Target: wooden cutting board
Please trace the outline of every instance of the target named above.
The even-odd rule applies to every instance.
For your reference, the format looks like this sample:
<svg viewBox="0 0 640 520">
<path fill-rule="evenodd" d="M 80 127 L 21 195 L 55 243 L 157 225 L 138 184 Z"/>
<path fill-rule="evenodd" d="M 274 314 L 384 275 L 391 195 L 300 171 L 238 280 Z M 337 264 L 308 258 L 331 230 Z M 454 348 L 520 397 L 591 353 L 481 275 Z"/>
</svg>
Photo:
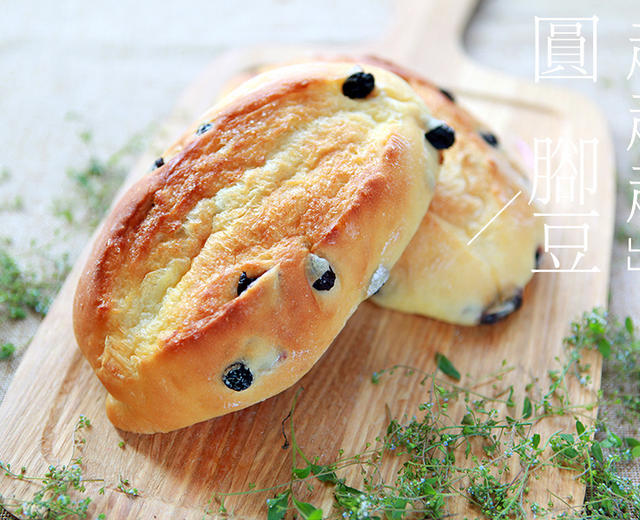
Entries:
<svg viewBox="0 0 640 520">
<path fill-rule="evenodd" d="M 500 324 L 466 328 L 385 310 L 364 302 L 318 364 L 297 385 L 282 394 L 247 409 L 168 434 L 138 435 L 115 431 L 104 415 L 105 392 L 76 347 L 71 324 L 71 304 L 76 281 L 87 252 L 81 257 L 28 349 L 0 408 L 0 459 L 17 467 L 26 466 L 31 474 L 42 473 L 47 465 L 67 462 L 72 449 L 72 431 L 80 413 L 92 419 L 83 454 L 87 477 L 103 477 L 109 484 L 103 497 L 94 494 L 95 513 L 106 512 L 108 518 L 201 518 L 212 492 L 245 491 L 251 482 L 262 488 L 289 480 L 291 450 L 282 450 L 281 422 L 288 415 L 295 392 L 303 387 L 296 412 L 297 440 L 308 455 L 319 456 L 321 462 L 333 461 L 341 447 L 347 455 L 362 451 L 366 443 L 382 433 L 387 421 L 386 405 L 394 416 L 413 413 L 428 396 L 415 378 L 393 377 L 373 386 L 371 373 L 394 364 L 405 364 L 432 371 L 436 350 L 448 356 L 461 371 L 463 385 L 494 371 L 505 360 L 516 368 L 505 376 L 505 383 L 520 388 L 535 375 L 544 380 L 548 369 L 554 368 L 570 321 L 595 305 L 606 306 L 614 206 L 614 153 L 605 121 L 596 107 L 575 93 L 514 79 L 471 63 L 461 50 L 461 35 L 475 4 L 474 0 L 405 0 L 397 2 L 389 30 L 381 40 L 356 48 L 258 48 L 238 50 L 220 56 L 183 95 L 169 120 L 159 131 L 155 149 L 144 154 L 128 182 L 144 174 L 158 152 L 214 101 L 223 85 L 235 75 L 262 63 L 285 61 L 318 52 L 374 53 L 414 69 L 454 92 L 460 102 L 495 129 L 505 147 L 526 161 L 522 143 L 531 147 L 535 138 L 598 139 L 597 172 L 598 191 L 584 205 L 600 215 L 588 220 L 590 248 L 583 262 L 599 267 L 599 273 L 539 273 L 525 291 L 523 308 Z M 580 503 L 585 491 L 570 473 L 548 472 L 539 481 L 532 481 L 530 498 L 546 505 L 550 489 L 572 503 Z M 265 493 L 227 500 L 227 506 L 243 518 L 266 518 Z M 575 404 L 591 399 L 589 392 L 600 385 L 600 359 L 594 355 L 591 390 L 573 384 L 570 388 Z M 5 496 L 30 497 L 34 487 L 0 476 L 0 488 Z M 331 489 L 318 485 L 313 493 L 300 489 L 299 498 L 331 509 Z M 133 500 L 114 490 L 120 475 L 129 478 L 143 495 Z M 564 416 L 540 426 L 543 433 L 573 429 L 574 419 Z M 570 266 L 576 251 L 563 250 L 558 258 Z M 545 210 L 567 213 L 577 208 L 550 204 Z M 451 502 L 451 513 L 464 513 L 462 503 Z M 454 407 L 451 414 L 461 416 L 463 409 Z M 552 267 L 547 257 L 543 267 Z M 127 448 L 117 446 L 123 439 Z"/>
</svg>

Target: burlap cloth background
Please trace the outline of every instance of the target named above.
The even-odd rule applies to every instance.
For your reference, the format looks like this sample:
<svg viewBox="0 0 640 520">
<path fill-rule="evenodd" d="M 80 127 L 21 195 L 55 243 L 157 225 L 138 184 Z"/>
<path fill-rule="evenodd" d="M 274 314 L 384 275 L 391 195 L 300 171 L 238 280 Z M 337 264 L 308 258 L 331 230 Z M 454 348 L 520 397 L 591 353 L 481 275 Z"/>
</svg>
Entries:
<svg viewBox="0 0 640 520">
<path fill-rule="evenodd" d="M 0 185 L 0 237 L 13 237 L 11 250 L 21 262 L 29 264 L 29 242 L 50 243 L 52 257 L 67 250 L 73 258 L 85 244 L 89 235 L 82 231 L 56 236 L 61 223 L 52 217 L 52 202 L 69 191 L 66 168 L 85 166 L 89 154 L 77 134 L 85 129 L 93 133 L 93 150 L 104 158 L 124 145 L 132 135 L 163 119 L 185 87 L 218 52 L 233 46 L 264 43 L 355 42 L 375 37 L 383 28 L 393 0 L 366 0 L 309 2 L 304 0 L 243 0 L 242 5 L 226 0 L 103 2 L 16 0 L 3 3 L 0 19 L 0 168 L 8 168 L 12 177 Z M 534 3 L 506 0 L 484 0 L 475 15 L 464 40 L 468 53 L 477 61 L 532 80 L 534 63 L 533 17 L 599 17 L 599 82 L 572 80 L 556 81 L 586 94 L 603 107 L 615 136 L 620 183 L 625 184 L 632 174 L 631 165 L 640 165 L 640 155 L 625 151 L 632 132 L 631 108 L 640 108 L 640 101 L 632 100 L 631 93 L 640 94 L 640 72 L 632 83 L 625 80 L 633 57 L 632 37 L 640 37 L 640 29 L 632 30 L 631 23 L 640 24 L 640 3 L 630 0 L 604 2 L 541 0 Z M 610 310 L 621 315 L 631 315 L 640 323 L 640 273 L 626 270 L 626 242 L 617 241 L 613 249 Z M 21 347 L 12 360 L 0 362 L 0 401 L 39 320 L 31 317 L 19 322 L 0 323 L 0 341 L 13 341 Z M 630 213 L 626 197 L 618 196 L 618 222 L 623 223 Z M 18 194 L 25 200 L 22 211 L 8 211 L 5 204 Z M 621 471 L 640 482 L 639 464 L 622 467 Z M 638 437 L 638 425 L 620 425 L 620 431 Z"/>
</svg>

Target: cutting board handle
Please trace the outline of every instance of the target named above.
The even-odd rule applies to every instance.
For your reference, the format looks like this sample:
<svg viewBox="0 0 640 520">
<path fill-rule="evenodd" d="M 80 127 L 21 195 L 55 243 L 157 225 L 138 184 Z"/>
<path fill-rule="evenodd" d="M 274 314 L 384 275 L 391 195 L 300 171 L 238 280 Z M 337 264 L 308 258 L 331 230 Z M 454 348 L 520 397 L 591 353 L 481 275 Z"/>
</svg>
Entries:
<svg viewBox="0 0 640 520">
<path fill-rule="evenodd" d="M 393 11 L 391 23 L 381 39 L 373 44 L 374 53 L 388 55 L 385 49 L 393 49 L 393 57 L 416 69 L 427 68 L 434 70 L 440 62 L 449 62 L 461 60 L 464 56 L 462 48 L 462 36 L 469 20 L 476 8 L 478 0 L 395 0 L 392 7 Z"/>
</svg>

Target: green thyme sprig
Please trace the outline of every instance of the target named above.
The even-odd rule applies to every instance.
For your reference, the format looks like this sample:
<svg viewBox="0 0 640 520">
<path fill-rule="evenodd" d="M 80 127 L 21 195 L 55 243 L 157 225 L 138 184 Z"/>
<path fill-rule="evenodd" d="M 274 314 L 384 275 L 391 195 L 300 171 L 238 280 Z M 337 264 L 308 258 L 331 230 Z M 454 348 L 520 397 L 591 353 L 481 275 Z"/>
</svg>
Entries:
<svg viewBox="0 0 640 520">
<path fill-rule="evenodd" d="M 79 133 L 80 140 L 85 145 L 88 158 L 86 163 L 81 167 L 72 167 L 67 169 L 67 175 L 72 185 L 72 190 L 69 196 L 55 200 L 53 206 L 53 214 L 62 219 L 65 223 L 91 230 L 97 226 L 109 207 L 117 191 L 121 186 L 134 159 L 147 141 L 150 132 L 144 131 L 136 134 L 127 141 L 124 146 L 106 158 L 101 157 L 96 151 L 93 144 L 93 134 L 86 130 Z"/>
<path fill-rule="evenodd" d="M 83 460 L 81 456 L 81 451 L 87 440 L 81 433 L 91 428 L 91 421 L 85 416 L 81 414 L 74 428 L 72 442 L 73 446 L 70 463 L 61 465 L 51 465 L 42 477 L 28 476 L 26 467 L 22 467 L 19 471 L 14 471 L 10 464 L 0 461 L 0 471 L 7 477 L 32 483 L 37 489 L 30 500 L 22 501 L 9 497 L 5 497 L 0 494 L 0 506 L 12 509 L 23 518 L 31 520 L 47 520 L 84 519 L 88 516 L 92 498 L 88 496 L 81 497 L 86 491 L 86 483 L 104 483 L 104 479 L 94 478 L 86 478 L 83 473 Z M 115 489 L 131 497 L 139 496 L 139 491 L 130 484 L 129 480 L 121 476 L 118 484 Z M 98 488 L 98 494 L 104 494 L 105 486 Z M 105 513 L 97 515 L 98 520 L 106 518 Z"/>
<path fill-rule="evenodd" d="M 91 498 L 75 498 L 75 494 L 80 494 L 86 492 L 85 481 L 102 481 L 98 479 L 87 480 L 83 478 L 82 459 L 77 452 L 86 440 L 78 435 L 81 431 L 90 428 L 91 424 L 88 418 L 81 415 L 74 429 L 73 452 L 69 464 L 57 466 L 51 465 L 43 477 L 31 477 L 26 475 L 26 468 L 22 467 L 18 473 L 12 472 L 10 464 L 0 463 L 0 469 L 4 472 L 5 476 L 32 482 L 39 487 L 30 500 L 18 504 L 11 500 L 5 505 L 17 505 L 16 513 L 30 520 L 48 519 L 55 520 L 66 518 L 86 518 Z M 0 496 L 0 501 L 7 500 Z"/>
<path fill-rule="evenodd" d="M 362 452 L 345 457 L 343 452 L 333 463 L 323 465 L 305 455 L 296 440 L 293 419 L 296 403 L 292 407 L 290 441 L 292 457 L 291 481 L 267 488 L 223 495 L 217 497 L 269 492 L 273 497 L 266 500 L 268 520 L 282 520 L 289 513 L 305 518 L 325 518 L 319 507 L 299 502 L 295 497 L 298 486 L 312 488 L 314 480 L 333 487 L 334 507 L 327 518 L 392 520 L 419 518 L 447 518 L 448 502 L 454 497 L 461 499 L 486 519 L 563 518 L 574 520 L 596 520 L 630 519 L 640 516 L 640 488 L 616 473 L 618 464 L 640 456 L 640 441 L 632 438 L 621 439 L 601 420 L 589 429 L 580 419 L 604 400 L 594 395 L 594 402 L 579 406 L 571 402 L 568 385 L 571 380 L 587 385 L 590 368 L 583 358 L 584 350 L 597 350 L 608 360 L 626 365 L 621 375 L 637 385 L 616 398 L 621 405 L 633 408 L 632 394 L 638 392 L 637 364 L 638 340 L 630 318 L 621 323 L 602 310 L 594 309 L 572 324 L 570 333 L 565 340 L 565 359 L 558 359 L 559 369 L 549 371 L 547 385 L 535 380 L 527 386 L 525 396 L 516 396 L 513 386 L 499 386 L 503 376 L 513 368 L 504 363 L 496 372 L 467 387 L 458 383 L 461 377 L 453 362 L 438 353 L 436 360 L 436 369 L 429 373 L 410 367 L 398 365 L 373 374 L 372 383 L 383 384 L 386 377 L 418 377 L 416 384 L 430 387 L 430 401 L 420 404 L 414 417 L 390 418 L 385 432 Z M 551 498 L 545 505 L 529 499 L 530 483 L 548 468 L 571 472 L 588 488 L 585 503 L 576 507 L 549 491 Z M 575 430 L 557 432 L 545 439 L 534 430 L 537 423 L 557 414 L 574 417 Z M 391 482 L 383 480 L 384 467 L 399 460 L 402 465 Z M 455 420 L 449 412 L 452 403 L 462 400 L 465 410 L 461 419 Z M 346 468 L 358 468 L 359 484 L 340 477 Z M 486 396 L 479 389 L 491 383 L 492 392 Z M 220 499 L 220 513 L 233 516 Z M 531 390 L 534 385 L 543 386 L 535 398 Z M 517 403 L 523 403 L 516 415 Z"/>
<path fill-rule="evenodd" d="M 0 243 L 0 318 L 7 318 L 15 320 L 25 318 L 30 311 L 40 315 L 45 315 L 53 298 L 61 285 L 70 268 L 68 259 L 65 255 L 59 259 L 49 259 L 42 256 L 41 260 L 44 262 L 48 260 L 46 270 L 38 276 L 32 271 L 22 269 L 6 247 L 6 243 Z"/>
<path fill-rule="evenodd" d="M 396 520 L 418 518 L 446 518 L 451 498 L 462 499 L 486 519 L 562 518 L 569 520 L 614 520 L 640 517 L 640 488 L 616 473 L 619 464 L 640 456 L 640 440 L 616 436 L 604 419 L 589 428 L 581 421 L 581 414 L 592 409 L 591 403 L 582 408 L 572 404 L 567 390 L 570 379 L 587 384 L 589 369 L 582 355 L 584 351 L 598 350 L 608 361 L 624 364 L 625 392 L 615 395 L 619 406 L 633 408 L 635 401 L 623 398 L 638 392 L 640 381 L 637 377 L 638 340 L 633 322 L 629 319 L 621 323 L 603 311 L 595 309 L 571 325 L 571 333 L 564 341 L 566 356 L 559 368 L 548 373 L 548 383 L 536 399 L 530 391 L 522 399 L 517 396 L 512 386 L 499 387 L 502 376 L 513 368 L 504 364 L 494 373 L 467 387 L 458 383 L 459 374 L 453 362 L 438 354 L 434 372 L 428 373 L 410 367 L 398 366 L 379 371 L 371 377 L 374 384 L 383 384 L 387 377 L 418 377 L 417 384 L 430 387 L 430 401 L 420 404 L 413 417 L 390 418 L 386 430 L 360 453 L 346 457 L 341 450 L 337 459 L 327 464 L 320 464 L 319 458 L 307 456 L 297 442 L 294 420 L 299 392 L 294 399 L 286 444 L 290 450 L 292 466 L 290 480 L 261 490 L 252 485 L 248 491 L 213 495 L 204 513 L 221 517 L 234 516 L 225 505 L 225 498 L 256 493 L 269 493 L 266 503 L 267 520 L 283 520 L 287 515 L 314 520 L 326 518 Z M 548 468 L 570 472 L 587 487 L 586 501 L 576 507 L 549 490 L 550 501 L 543 505 L 529 498 L 530 484 Z M 81 492 L 84 481 L 74 473 L 81 464 L 81 458 L 74 458 L 70 466 L 48 473 L 42 483 L 64 483 L 63 491 Z M 300 486 L 311 490 L 317 483 L 333 487 L 334 506 L 327 516 L 319 507 L 298 498 Z M 534 430 L 537 423 L 560 413 L 575 418 L 573 431 L 559 431 L 545 438 Z M 50 503 L 55 487 L 45 491 L 33 502 L 41 514 L 44 506 L 60 515 Z M 68 492 L 69 502 L 60 506 L 70 506 L 78 518 L 86 518 L 84 500 L 74 500 Z M 393 480 L 385 481 L 383 468 L 398 461 L 402 463 Z M 464 413 L 458 421 L 448 411 L 455 400 L 464 403 Z M 139 493 L 122 477 L 117 488 L 132 497 Z M 357 469 L 357 481 L 347 483 L 344 473 L 348 468 Z M 9 467 L 2 466 L 8 475 L 25 480 L 25 469 L 12 474 Z M 491 383 L 491 393 L 483 394 L 480 388 Z M 515 413 L 517 401 L 523 403 L 520 413 Z M 66 518 L 62 516 L 43 516 L 34 518 Z M 219 506 L 217 512 L 211 507 L 214 500 Z"/>
<path fill-rule="evenodd" d="M 10 342 L 7 342 L 0 345 L 0 360 L 6 360 L 10 359 L 13 355 L 16 349 L 16 345 Z"/>
</svg>

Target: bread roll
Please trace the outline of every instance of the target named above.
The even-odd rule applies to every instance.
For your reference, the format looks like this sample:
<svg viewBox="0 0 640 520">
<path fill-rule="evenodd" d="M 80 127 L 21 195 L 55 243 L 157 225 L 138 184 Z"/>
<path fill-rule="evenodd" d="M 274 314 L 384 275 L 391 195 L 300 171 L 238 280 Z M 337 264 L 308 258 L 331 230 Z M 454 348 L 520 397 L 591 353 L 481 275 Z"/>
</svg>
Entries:
<svg viewBox="0 0 640 520">
<path fill-rule="evenodd" d="M 361 301 L 378 290 L 416 230 L 432 196 L 442 154 L 424 136 L 440 126 L 407 83 L 392 73 L 371 65 L 360 71 L 351 63 L 312 63 L 280 68 L 248 81 L 202 117 L 191 131 L 156 162 L 159 167 L 140 180 L 122 197 L 106 220 L 79 281 L 74 302 L 74 329 L 79 346 L 107 390 L 107 415 L 114 425 L 124 430 L 149 433 L 176 429 L 252 405 L 284 390 L 303 376 L 324 352 Z"/>
</svg>

